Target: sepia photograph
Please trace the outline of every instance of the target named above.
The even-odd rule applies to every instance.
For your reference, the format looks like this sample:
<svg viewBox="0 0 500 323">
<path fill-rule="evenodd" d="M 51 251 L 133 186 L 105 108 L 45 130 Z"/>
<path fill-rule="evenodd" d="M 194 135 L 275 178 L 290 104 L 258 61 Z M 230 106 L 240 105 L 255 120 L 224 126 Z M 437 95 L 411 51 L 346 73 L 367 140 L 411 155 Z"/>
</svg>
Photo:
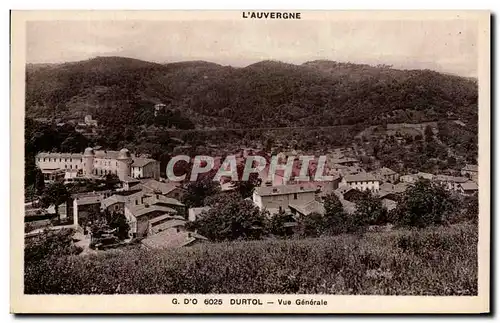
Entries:
<svg viewBox="0 0 500 323">
<path fill-rule="evenodd" d="M 490 181 L 489 12 L 385 12 L 241 11 L 73 12 L 12 12 L 12 34 L 12 122 L 19 126 L 12 128 L 12 250 L 13 294 L 19 311 L 41 311 L 45 297 L 47 308 L 63 309 L 74 295 L 102 295 L 107 301 L 83 311 L 100 311 L 116 298 L 127 295 L 128 303 L 145 294 L 163 298 L 165 312 L 231 312 L 249 309 L 259 312 L 336 312 L 346 296 L 371 311 L 402 311 L 398 299 L 417 307 L 417 300 L 442 297 L 458 311 L 489 312 L 489 265 Z"/>
</svg>

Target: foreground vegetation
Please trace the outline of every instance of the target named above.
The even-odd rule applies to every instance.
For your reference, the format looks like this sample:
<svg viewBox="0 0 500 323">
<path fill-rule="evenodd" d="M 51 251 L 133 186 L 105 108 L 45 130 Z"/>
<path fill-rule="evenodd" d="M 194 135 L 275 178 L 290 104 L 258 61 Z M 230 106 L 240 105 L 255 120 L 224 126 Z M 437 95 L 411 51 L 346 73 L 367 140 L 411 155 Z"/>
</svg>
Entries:
<svg viewBox="0 0 500 323">
<path fill-rule="evenodd" d="M 64 251 L 59 248 L 45 258 L 31 257 L 34 249 L 27 248 L 32 254 L 25 254 L 25 294 L 86 294 L 141 293 L 145 294 L 166 293 L 310 293 L 343 294 L 426 295 L 477 295 L 477 225 L 465 222 L 456 225 L 433 227 L 417 230 L 400 229 L 388 232 L 369 232 L 362 235 L 347 235 L 302 239 L 245 241 L 203 244 L 176 250 L 155 251 L 138 248 L 112 251 L 97 255 L 77 256 L 72 249 Z"/>
</svg>

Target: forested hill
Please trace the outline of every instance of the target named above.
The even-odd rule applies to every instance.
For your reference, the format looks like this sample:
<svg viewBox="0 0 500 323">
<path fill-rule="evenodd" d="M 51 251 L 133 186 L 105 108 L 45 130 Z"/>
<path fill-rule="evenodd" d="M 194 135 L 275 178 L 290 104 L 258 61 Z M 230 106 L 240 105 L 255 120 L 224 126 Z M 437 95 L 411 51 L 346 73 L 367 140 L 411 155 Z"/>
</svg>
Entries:
<svg viewBox="0 0 500 323">
<path fill-rule="evenodd" d="M 84 114 L 91 113 L 102 124 L 127 124 L 141 122 L 138 118 L 144 109 L 149 111 L 155 103 L 165 103 L 170 111 L 178 111 L 198 128 L 207 127 L 259 127 L 318 126 L 412 122 L 448 119 L 459 119 L 473 127 L 477 122 L 477 82 L 471 79 L 424 70 L 399 70 L 384 66 L 373 66 L 327 61 L 313 61 L 298 65 L 272 61 L 263 61 L 241 68 L 237 68 L 201 61 L 160 64 L 119 57 L 98 57 L 90 60 L 56 65 L 27 65 L 26 111 L 28 117 L 82 118 Z"/>
</svg>

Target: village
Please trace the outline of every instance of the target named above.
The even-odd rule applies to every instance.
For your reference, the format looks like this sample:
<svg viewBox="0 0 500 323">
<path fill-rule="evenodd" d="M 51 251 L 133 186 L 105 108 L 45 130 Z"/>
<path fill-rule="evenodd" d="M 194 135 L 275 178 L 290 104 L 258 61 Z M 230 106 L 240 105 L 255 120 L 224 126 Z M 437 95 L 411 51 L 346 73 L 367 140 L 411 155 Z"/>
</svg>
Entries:
<svg viewBox="0 0 500 323">
<path fill-rule="evenodd" d="M 47 230 L 70 228 L 75 230 L 74 240 L 86 253 L 101 249 L 114 248 L 131 243 L 137 243 L 146 248 L 178 248 L 208 241 L 206 237 L 189 228 L 189 224 L 196 221 L 212 208 L 207 205 L 188 207 L 183 202 L 188 181 L 172 181 L 165 177 L 161 177 L 160 162 L 144 156 L 137 156 L 124 148 L 119 151 L 106 150 L 101 147 L 88 147 L 82 154 L 74 153 L 40 152 L 36 156 L 36 164 L 43 174 L 44 184 L 79 185 L 85 187 L 86 182 L 107 183 L 89 190 L 71 194 L 67 200 L 56 206 L 42 207 L 38 200 L 28 201 L 25 206 L 26 238 L 34 237 Z M 277 169 L 270 168 L 269 163 L 258 174 L 258 180 L 248 200 L 271 217 L 281 212 L 289 213 L 292 220 L 286 223 L 287 228 L 292 230 L 299 218 L 314 213 L 325 214 L 324 197 L 333 193 L 338 197 L 346 214 L 353 214 L 356 209 L 356 201 L 361 193 L 369 190 L 389 212 L 397 207 L 400 195 L 421 178 L 441 185 L 453 194 L 461 196 L 470 196 L 478 193 L 478 165 L 468 165 L 457 171 L 459 176 L 419 172 L 410 174 L 400 174 L 386 167 L 366 171 L 358 159 L 354 157 L 350 148 L 337 148 L 327 152 L 325 163 L 320 170 L 329 180 L 317 180 L 318 163 L 313 160 L 308 166 L 305 178 L 298 158 L 301 152 L 293 150 L 278 153 L 276 157 L 281 166 L 292 160 L 291 174 L 284 174 L 284 167 Z M 238 165 L 244 165 L 249 156 L 260 156 L 269 162 L 271 154 L 258 148 L 242 148 L 234 154 Z M 100 227 L 95 229 L 96 225 L 113 214 L 123 215 L 126 222 L 127 232 L 118 233 L 119 228 Z M 229 194 L 235 190 L 234 182 L 228 176 L 217 179 L 221 194 Z M 221 167 L 222 158 L 214 157 L 214 169 Z M 49 221 L 55 217 L 57 212 L 58 222 Z"/>
</svg>

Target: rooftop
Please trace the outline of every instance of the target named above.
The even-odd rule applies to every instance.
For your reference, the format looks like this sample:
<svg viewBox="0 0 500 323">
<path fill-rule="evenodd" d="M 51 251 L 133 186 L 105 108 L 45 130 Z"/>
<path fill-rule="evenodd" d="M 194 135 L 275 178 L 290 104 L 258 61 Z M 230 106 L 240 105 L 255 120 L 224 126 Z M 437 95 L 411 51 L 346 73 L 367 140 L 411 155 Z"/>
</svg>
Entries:
<svg viewBox="0 0 500 323">
<path fill-rule="evenodd" d="M 396 172 L 386 167 L 384 167 L 378 170 L 377 171 L 380 175 L 387 176 L 396 174 Z"/>
<path fill-rule="evenodd" d="M 177 188 L 179 184 L 175 182 L 160 182 L 156 180 L 152 179 L 149 179 L 145 180 L 141 180 L 141 184 L 140 184 L 143 188 L 152 192 L 158 191 L 165 195 Z"/>
<path fill-rule="evenodd" d="M 257 187 L 255 189 L 255 194 L 262 196 L 283 195 L 297 193 L 316 192 L 318 188 L 303 186 L 305 185 L 279 185 L 281 186 Z"/>
<path fill-rule="evenodd" d="M 290 203 L 289 206 L 290 207 L 295 209 L 302 214 L 307 215 L 314 213 L 324 214 L 325 213 L 325 209 L 323 203 L 321 203 L 315 200 L 312 200 L 308 202 L 303 204 Z"/>
<path fill-rule="evenodd" d="M 465 165 L 462 169 L 462 170 L 467 171 L 477 172 L 478 170 L 478 165 L 466 164 L 468 165 Z"/>
<path fill-rule="evenodd" d="M 75 158 L 80 159 L 82 158 L 82 154 L 78 153 L 66 153 L 48 152 L 41 152 L 37 154 L 36 157 L 38 157 L 45 158 L 43 157 L 52 158 Z"/>
<path fill-rule="evenodd" d="M 148 158 L 133 157 L 132 160 L 133 160 L 132 167 L 143 167 L 151 163 L 156 162 L 156 160 Z"/>
<path fill-rule="evenodd" d="M 478 186 L 475 182 L 471 181 L 460 184 L 463 190 L 469 191 L 474 190 L 478 190 Z"/>
<path fill-rule="evenodd" d="M 196 233 L 192 232 L 182 232 L 174 234 L 164 231 L 153 235 L 149 236 L 141 242 L 145 245 L 150 248 L 171 248 L 182 247 L 190 244 L 198 240 L 206 240 L 208 239 Z"/>
<path fill-rule="evenodd" d="M 132 214 L 133 216 L 138 217 L 145 215 L 152 212 L 158 212 L 171 213 L 175 213 L 177 212 L 173 209 L 165 206 L 155 205 L 142 204 L 140 205 L 128 205 L 126 206 Z"/>
<path fill-rule="evenodd" d="M 91 196 L 78 197 L 73 201 L 75 201 L 77 205 L 83 205 L 96 204 L 100 204 L 103 199 L 103 196 L 99 195 L 95 195 Z"/>
<path fill-rule="evenodd" d="M 444 175 L 436 175 L 435 178 L 438 181 L 447 182 L 464 183 L 469 181 L 469 179 L 464 177 L 460 177 Z"/>
<path fill-rule="evenodd" d="M 348 182 L 355 182 L 374 181 L 379 181 L 373 174 L 367 173 L 360 173 L 358 174 L 353 174 L 347 175 L 344 177 L 347 183 Z"/>
</svg>

